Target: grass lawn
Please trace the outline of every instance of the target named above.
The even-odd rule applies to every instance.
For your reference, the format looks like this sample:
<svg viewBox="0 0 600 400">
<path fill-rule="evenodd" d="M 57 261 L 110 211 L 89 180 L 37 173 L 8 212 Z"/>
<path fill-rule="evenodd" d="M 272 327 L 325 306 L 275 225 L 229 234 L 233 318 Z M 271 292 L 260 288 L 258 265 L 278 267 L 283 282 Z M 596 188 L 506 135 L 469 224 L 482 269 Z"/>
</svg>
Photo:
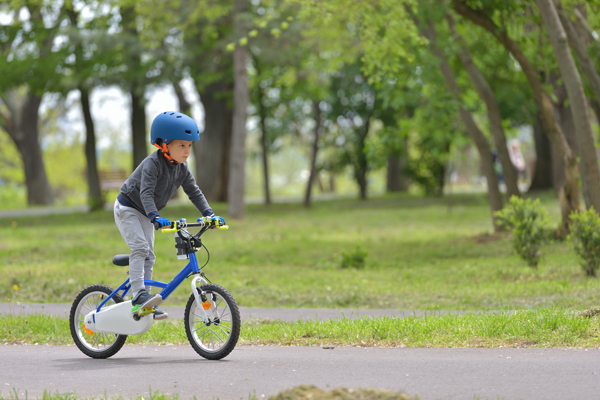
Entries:
<svg viewBox="0 0 600 400">
<path fill-rule="evenodd" d="M 239 345 L 330 346 L 428 347 L 560 347 L 599 347 L 600 323 L 597 315 L 589 316 L 563 309 L 550 308 L 478 315 L 471 313 L 463 315 L 411 316 L 400 318 L 385 317 L 381 318 L 337 319 L 320 321 L 309 319 L 289 323 L 280 321 L 260 320 L 243 321 Z M 39 314 L 24 316 L 0 316 L 0 345 L 28 343 L 33 344 L 47 344 L 72 345 L 68 319 Z M 126 343 L 149 345 L 188 344 L 183 320 L 169 320 L 157 323 L 144 335 L 129 335 Z"/>
<path fill-rule="evenodd" d="M 544 256 L 537 270 L 531 269 L 511 251 L 508 234 L 493 235 L 489 209 L 483 195 L 455 196 L 443 199 L 426 199 L 401 195 L 378 198 L 367 201 L 346 200 L 315 203 L 309 211 L 298 204 L 248 205 L 246 220 L 228 220 L 225 204 L 211 204 L 217 213 L 225 217 L 231 228 L 227 231 L 212 231 L 203 236 L 205 245 L 210 249 L 211 260 L 205 270 L 210 280 L 225 286 L 242 306 L 263 307 L 345 307 L 448 310 L 490 310 L 552 307 L 582 309 L 597 305 L 600 281 L 585 277 L 573 251 L 567 242 L 553 242 L 543 249 Z M 115 287 L 127 277 L 124 268 L 113 266 L 111 260 L 114 254 L 129 252 L 115 225 L 111 211 L 98 213 L 0 219 L 0 301 L 43 302 L 72 302 L 77 293 L 88 285 L 100 283 Z M 186 263 L 176 259 L 173 235 L 157 233 L 155 249 L 157 256 L 153 279 L 169 281 Z M 365 269 L 340 268 L 341 255 L 360 248 L 367 252 Z M 186 217 L 191 220 L 198 215 L 194 208 L 169 206 L 160 214 L 171 219 Z M 557 225 L 560 219 L 555 194 L 544 194 L 541 201 Z M 189 285 L 185 282 L 168 299 L 169 304 L 183 304 L 189 296 Z M 199 260 L 205 260 L 205 253 L 199 253 Z"/>
</svg>

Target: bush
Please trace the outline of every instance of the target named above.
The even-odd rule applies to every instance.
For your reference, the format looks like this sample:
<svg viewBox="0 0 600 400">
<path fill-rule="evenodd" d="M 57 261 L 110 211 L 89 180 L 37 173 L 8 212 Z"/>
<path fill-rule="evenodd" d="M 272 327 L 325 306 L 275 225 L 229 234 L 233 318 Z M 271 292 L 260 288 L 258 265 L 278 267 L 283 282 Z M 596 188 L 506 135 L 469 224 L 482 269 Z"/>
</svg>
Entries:
<svg viewBox="0 0 600 400">
<path fill-rule="evenodd" d="M 513 248 L 521 258 L 525 260 L 530 267 L 537 268 L 538 263 L 541 255 L 540 248 L 547 239 L 547 236 L 545 227 L 548 223 L 549 219 L 546 210 L 542 208 L 540 200 L 523 199 L 516 196 L 512 196 L 509 201 L 509 205 L 502 210 L 495 212 L 498 224 L 507 228 L 511 231 Z"/>
<path fill-rule="evenodd" d="M 357 248 L 348 252 L 341 251 L 341 262 L 340 266 L 344 269 L 349 268 L 363 269 L 365 267 L 366 259 L 368 255 L 368 252 L 360 247 Z"/>
<path fill-rule="evenodd" d="M 572 212 L 570 218 L 573 222 L 568 238 L 572 243 L 575 251 L 582 261 L 582 266 L 587 276 L 596 276 L 596 271 L 600 263 L 600 217 L 592 207 L 589 210 L 581 212 Z"/>
</svg>

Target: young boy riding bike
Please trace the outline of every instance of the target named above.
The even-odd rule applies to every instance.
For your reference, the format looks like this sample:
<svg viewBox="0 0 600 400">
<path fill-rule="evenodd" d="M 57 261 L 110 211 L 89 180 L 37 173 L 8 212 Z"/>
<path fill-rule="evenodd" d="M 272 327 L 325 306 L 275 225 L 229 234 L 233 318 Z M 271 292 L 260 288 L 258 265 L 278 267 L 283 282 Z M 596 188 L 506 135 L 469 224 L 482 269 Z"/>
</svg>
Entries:
<svg viewBox="0 0 600 400">
<path fill-rule="evenodd" d="M 151 128 L 151 143 L 159 149 L 144 159 L 122 186 L 114 205 L 115 222 L 123 238 L 130 249 L 129 272 L 134 309 L 142 308 L 146 309 L 158 306 L 162 301 L 160 294 L 150 295 L 150 287 L 145 287 L 144 281 L 152 278 L 153 266 L 156 258 L 154 252 L 154 230 L 171 226 L 172 222 L 160 216 L 159 211 L 163 209 L 180 186 L 204 218 L 218 219 L 224 224 L 223 218 L 215 216 L 186 163 L 191 151 L 192 142 L 200 140 L 200 134 L 197 125 L 192 118 L 177 112 L 163 112 L 154 119 Z M 164 319 L 168 317 L 166 312 L 154 308 L 154 320 Z"/>
</svg>

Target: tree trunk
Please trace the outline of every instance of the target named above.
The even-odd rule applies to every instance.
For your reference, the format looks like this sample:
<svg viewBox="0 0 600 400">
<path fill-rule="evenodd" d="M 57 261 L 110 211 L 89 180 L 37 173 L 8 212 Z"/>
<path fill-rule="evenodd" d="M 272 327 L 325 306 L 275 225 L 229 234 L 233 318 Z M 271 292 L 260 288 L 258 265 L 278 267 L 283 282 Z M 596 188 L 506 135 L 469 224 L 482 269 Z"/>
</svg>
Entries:
<svg viewBox="0 0 600 400">
<path fill-rule="evenodd" d="M 600 101 L 600 76 L 597 71 L 593 62 L 590 58 L 585 46 L 580 39 L 575 27 L 566 14 L 561 4 L 559 2 L 557 9 L 559 18 L 567 36 L 569 44 L 576 54 L 580 65 L 583 72 L 587 78 L 591 89 L 595 96 L 596 100 Z"/>
<path fill-rule="evenodd" d="M 452 0 L 452 5 L 456 12 L 490 32 L 509 51 L 518 62 L 530 85 L 539 108 L 544 130 L 555 149 L 559 150 L 565 172 L 565 183 L 559 194 L 559 199 L 563 217 L 561 224 L 561 231 L 564 236 L 568 232 L 571 222 L 568 216 L 572 212 L 580 209 L 580 202 L 578 182 L 578 176 L 579 172 L 575 156 L 554 116 L 552 102 L 539 79 L 537 73 L 517 44 L 508 35 L 507 31 L 499 27 L 486 15 L 480 11 L 472 9 L 462 0 Z"/>
<path fill-rule="evenodd" d="M 256 84 L 257 98 L 257 106 L 260 118 L 261 134 L 261 151 L 263 171 L 263 181 L 265 197 L 265 204 L 271 204 L 271 200 L 269 180 L 268 148 L 266 121 L 267 114 L 266 109 L 263 103 L 263 92 L 261 86 Z M 259 62 L 256 62 L 257 70 L 257 75 L 260 73 L 258 69 Z"/>
<path fill-rule="evenodd" d="M 387 166 L 386 189 L 389 192 L 404 192 L 408 191 L 409 185 L 410 183 L 406 176 L 403 172 L 408 162 L 407 151 L 406 152 L 407 144 L 407 137 L 404 140 L 404 145 L 403 149 L 388 156 Z"/>
<path fill-rule="evenodd" d="M 101 210 L 104 206 L 104 200 L 102 194 L 98 172 L 96 152 L 96 147 L 95 128 L 91 113 L 89 98 L 89 90 L 81 87 L 79 89 L 81 96 L 81 104 L 86 130 L 86 134 L 85 151 L 87 167 L 88 195 L 88 204 L 90 208 L 90 211 Z"/>
<path fill-rule="evenodd" d="M 320 101 L 313 101 L 313 107 L 315 114 L 315 122 L 314 139 L 312 147 L 311 157 L 310 172 L 306 188 L 304 199 L 304 207 L 310 207 L 313 183 L 314 183 L 316 174 L 317 174 L 316 167 L 316 162 L 318 153 L 320 136 L 321 124 L 321 116 Z"/>
<path fill-rule="evenodd" d="M 249 104 L 249 91 L 248 87 L 246 66 L 247 60 L 247 48 L 238 43 L 234 51 L 234 105 L 233 122 L 230 157 L 230 176 L 228 188 L 228 203 L 229 217 L 236 219 L 244 218 L 245 214 L 244 192 L 245 190 L 245 161 L 246 159 L 245 148 L 247 113 L 247 108 Z M 236 24 L 235 22 L 236 38 L 238 39 L 244 36 L 243 15 L 246 11 L 246 0 L 235 0 L 234 5 Z"/>
<path fill-rule="evenodd" d="M 13 102 L 6 98 L 4 99 L 5 105 L 10 114 L 3 117 L 2 126 L 6 131 L 14 142 L 21 156 L 23 162 L 27 192 L 28 205 L 50 205 L 54 202 L 50 186 L 47 177 L 43 160 L 42 151 L 39 143 L 38 116 L 39 109 L 41 102 L 41 97 L 33 93 L 27 94 L 22 102 Z"/>
<path fill-rule="evenodd" d="M 478 128 L 469 111 L 465 108 L 460 95 L 460 90 L 454 74 L 450 65 L 446 59 L 444 54 L 437 45 L 435 29 L 433 25 L 430 21 L 427 27 L 423 28 L 423 33 L 429 41 L 433 52 L 440 60 L 440 68 L 448 89 L 454 98 L 460 105 L 459 114 L 468 134 L 474 142 L 476 146 L 480 156 L 482 168 L 487 183 L 489 200 L 494 231 L 500 231 L 501 227 L 496 222 L 495 212 L 501 210 L 503 206 L 502 196 L 499 189 L 497 176 L 495 171 L 493 159 L 489 144 L 482 131 Z"/>
<path fill-rule="evenodd" d="M 184 93 L 178 80 L 172 80 L 172 84 L 178 103 L 178 109 L 180 113 L 187 115 L 191 117 L 191 104 L 187 100 Z M 176 191 L 172 197 L 172 199 L 179 199 L 179 191 Z M 193 146 L 197 143 L 195 142 L 191 145 Z M 197 164 L 197 159 L 195 157 L 196 164 Z"/>
<path fill-rule="evenodd" d="M 173 87 L 178 101 L 179 111 L 181 113 L 182 113 L 191 117 L 191 105 L 187 100 L 184 94 L 180 84 L 177 80 L 171 83 Z"/>
<path fill-rule="evenodd" d="M 536 0 L 539 9 L 555 53 L 561 75 L 568 93 L 574 120 L 576 134 L 579 147 L 580 162 L 584 196 L 587 209 L 593 206 L 595 210 L 600 210 L 600 172 L 590 120 L 590 113 L 580 76 L 567 43 L 567 36 L 558 16 L 553 0 Z"/>
<path fill-rule="evenodd" d="M 146 118 L 145 107 L 146 103 L 145 94 L 145 88 L 143 85 L 133 84 L 130 90 L 131 104 L 131 127 L 132 135 L 133 157 L 133 171 L 144 160 L 147 155 L 146 126 Z"/>
<path fill-rule="evenodd" d="M 196 161 L 196 179 L 199 186 L 209 201 L 227 202 L 228 198 L 227 193 L 229 178 L 229 161 L 231 146 L 232 125 L 233 111 L 230 106 L 228 99 L 224 97 L 224 93 L 231 93 L 232 89 L 230 85 L 223 80 L 207 85 L 200 94 L 200 99 L 204 107 L 205 114 L 204 129 L 199 142 L 195 142 L 193 148 Z"/>
<path fill-rule="evenodd" d="M 592 99 L 589 99 L 591 108 L 594 112 L 596 118 L 596 122 L 600 124 L 600 102 L 596 100 Z"/>
<path fill-rule="evenodd" d="M 498 155 L 501 166 L 508 197 L 516 196 L 521 197 L 517 182 L 517 175 L 510 158 L 507 146 L 507 142 L 504 130 L 502 124 L 502 119 L 499 107 L 494 92 L 481 72 L 475 63 L 467 46 L 454 29 L 454 19 L 451 13 L 447 13 L 446 17 L 448 21 L 450 29 L 455 41 L 460 46 L 459 58 L 462 64 L 472 81 L 479 95 L 486 105 L 487 113 L 491 131 Z"/>
<path fill-rule="evenodd" d="M 368 192 L 368 183 L 367 178 L 368 166 L 365 152 L 366 140 L 369 132 L 370 126 L 371 115 L 368 115 L 366 119 L 365 124 L 364 134 L 359 135 L 359 139 L 357 145 L 357 161 L 355 167 L 355 177 L 359 186 L 359 195 L 361 200 L 366 200 Z"/>
<path fill-rule="evenodd" d="M 528 191 L 545 190 L 553 188 L 553 174 L 552 151 L 550 143 L 543 131 L 543 127 L 540 120 L 539 114 L 533 127 L 533 135 L 535 146 L 536 160 L 532 175 L 531 183 Z"/>
</svg>

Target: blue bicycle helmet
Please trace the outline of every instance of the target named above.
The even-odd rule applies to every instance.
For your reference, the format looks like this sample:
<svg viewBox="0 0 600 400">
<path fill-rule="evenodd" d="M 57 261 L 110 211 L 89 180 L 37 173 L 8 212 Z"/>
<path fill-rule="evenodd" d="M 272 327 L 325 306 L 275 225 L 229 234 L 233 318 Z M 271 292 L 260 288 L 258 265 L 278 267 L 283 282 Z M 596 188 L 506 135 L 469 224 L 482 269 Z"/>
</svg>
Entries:
<svg viewBox="0 0 600 400">
<path fill-rule="evenodd" d="M 198 127 L 194 120 L 187 115 L 177 112 L 166 111 L 156 116 L 152 123 L 151 130 L 151 143 L 160 148 L 173 140 L 199 141 L 200 135 Z"/>
</svg>

